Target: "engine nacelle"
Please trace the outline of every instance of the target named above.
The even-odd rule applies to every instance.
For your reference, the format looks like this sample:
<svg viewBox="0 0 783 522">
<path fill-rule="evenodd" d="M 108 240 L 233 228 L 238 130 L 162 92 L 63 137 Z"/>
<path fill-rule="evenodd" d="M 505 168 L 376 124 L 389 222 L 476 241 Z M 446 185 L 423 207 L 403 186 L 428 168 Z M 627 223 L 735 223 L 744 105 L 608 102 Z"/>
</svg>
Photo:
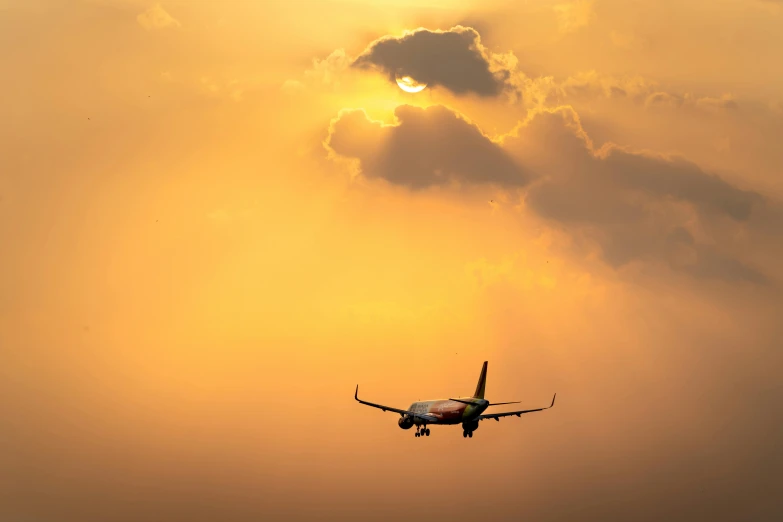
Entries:
<svg viewBox="0 0 783 522">
<path fill-rule="evenodd" d="M 398 426 L 402 429 L 406 430 L 411 428 L 412 427 L 414 423 L 412 418 L 407 416 L 403 416 L 405 417 L 401 417 L 398 421 Z"/>
<path fill-rule="evenodd" d="M 474 431 L 478 428 L 479 424 L 479 422 L 474 420 L 474 421 L 467 422 L 463 422 L 462 426 L 464 431 L 470 432 Z"/>
</svg>

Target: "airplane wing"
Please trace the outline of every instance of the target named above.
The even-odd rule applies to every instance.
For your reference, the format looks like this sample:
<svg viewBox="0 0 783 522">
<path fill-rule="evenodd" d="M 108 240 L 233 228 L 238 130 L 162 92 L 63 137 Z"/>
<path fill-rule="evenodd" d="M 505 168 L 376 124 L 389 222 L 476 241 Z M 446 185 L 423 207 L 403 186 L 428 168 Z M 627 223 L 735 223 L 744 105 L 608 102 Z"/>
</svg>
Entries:
<svg viewBox="0 0 783 522">
<path fill-rule="evenodd" d="M 493 419 L 497 421 L 502 417 L 511 416 L 516 416 L 518 417 L 525 413 L 536 412 L 545 410 L 550 408 L 554 406 L 556 395 L 556 393 L 553 397 L 552 402 L 549 407 L 527 410 L 516 411 L 494 414 L 486 414 L 478 416 L 478 420 L 482 420 Z"/>
<path fill-rule="evenodd" d="M 408 415 L 427 422 L 437 422 L 440 418 L 434 415 L 418 413 L 407 410 L 399 409 L 387 406 L 364 401 L 358 398 L 358 386 L 357 384 L 355 395 L 355 400 L 362 404 L 366 405 L 386 411 L 391 411 L 400 414 L 401 416 Z"/>
</svg>

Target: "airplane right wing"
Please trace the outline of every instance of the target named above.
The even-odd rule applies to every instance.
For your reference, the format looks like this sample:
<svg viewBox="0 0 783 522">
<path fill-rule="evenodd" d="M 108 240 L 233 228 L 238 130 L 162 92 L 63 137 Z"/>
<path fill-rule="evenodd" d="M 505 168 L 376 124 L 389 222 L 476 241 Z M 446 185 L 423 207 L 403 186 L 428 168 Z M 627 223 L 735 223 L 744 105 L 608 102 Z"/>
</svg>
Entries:
<svg viewBox="0 0 783 522">
<path fill-rule="evenodd" d="M 552 402 L 549 407 L 545 407 L 536 409 L 516 411 L 494 414 L 484 414 L 479 416 L 478 420 L 482 420 L 493 419 L 497 421 L 502 417 L 511 416 L 516 416 L 518 417 L 525 413 L 536 412 L 545 410 L 553 407 L 555 402 L 556 394 L 553 397 Z"/>
<path fill-rule="evenodd" d="M 387 406 L 364 401 L 358 398 L 358 386 L 357 384 L 355 395 L 355 400 L 362 404 L 366 405 L 386 411 L 391 411 L 400 414 L 401 416 L 408 415 L 427 422 L 437 422 L 439 418 L 430 414 L 417 413 L 412 411 L 399 409 Z"/>
</svg>

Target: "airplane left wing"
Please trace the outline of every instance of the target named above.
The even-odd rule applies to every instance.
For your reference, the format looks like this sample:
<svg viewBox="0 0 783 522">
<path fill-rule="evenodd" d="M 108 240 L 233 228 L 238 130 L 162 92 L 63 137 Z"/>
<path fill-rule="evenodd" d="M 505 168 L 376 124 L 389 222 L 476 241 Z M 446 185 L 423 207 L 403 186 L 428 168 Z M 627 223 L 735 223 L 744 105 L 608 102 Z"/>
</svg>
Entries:
<svg viewBox="0 0 783 522">
<path fill-rule="evenodd" d="M 366 405 L 386 411 L 391 411 L 400 414 L 401 416 L 408 415 L 427 422 L 437 422 L 440 418 L 434 415 L 419 413 L 407 410 L 399 409 L 387 406 L 364 401 L 358 398 L 358 386 L 357 384 L 355 395 L 355 400 L 362 404 Z"/>
<path fill-rule="evenodd" d="M 497 421 L 502 417 L 513 416 L 517 416 L 518 418 L 522 414 L 541 411 L 548 409 L 554 406 L 556 395 L 556 393 L 553 397 L 552 402 L 549 407 L 527 410 L 509 412 L 494 414 L 486 414 L 478 416 L 478 420 L 482 420 L 493 419 Z"/>
</svg>

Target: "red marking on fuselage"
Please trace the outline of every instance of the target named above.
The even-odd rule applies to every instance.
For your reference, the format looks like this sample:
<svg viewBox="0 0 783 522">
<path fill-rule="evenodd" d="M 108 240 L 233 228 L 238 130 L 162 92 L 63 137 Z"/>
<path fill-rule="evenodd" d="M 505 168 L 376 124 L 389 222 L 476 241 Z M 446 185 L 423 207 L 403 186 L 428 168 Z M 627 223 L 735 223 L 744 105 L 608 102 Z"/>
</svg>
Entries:
<svg viewBox="0 0 783 522">
<path fill-rule="evenodd" d="M 467 408 L 471 408 L 475 411 L 478 409 L 474 406 L 470 406 L 464 403 L 448 400 L 436 400 L 432 401 L 424 401 L 415 403 L 411 405 L 410 410 L 419 413 L 425 413 L 438 418 L 437 424 L 459 424 L 466 420 L 465 413 Z M 415 423 L 420 425 L 420 421 L 416 420 Z"/>
</svg>

